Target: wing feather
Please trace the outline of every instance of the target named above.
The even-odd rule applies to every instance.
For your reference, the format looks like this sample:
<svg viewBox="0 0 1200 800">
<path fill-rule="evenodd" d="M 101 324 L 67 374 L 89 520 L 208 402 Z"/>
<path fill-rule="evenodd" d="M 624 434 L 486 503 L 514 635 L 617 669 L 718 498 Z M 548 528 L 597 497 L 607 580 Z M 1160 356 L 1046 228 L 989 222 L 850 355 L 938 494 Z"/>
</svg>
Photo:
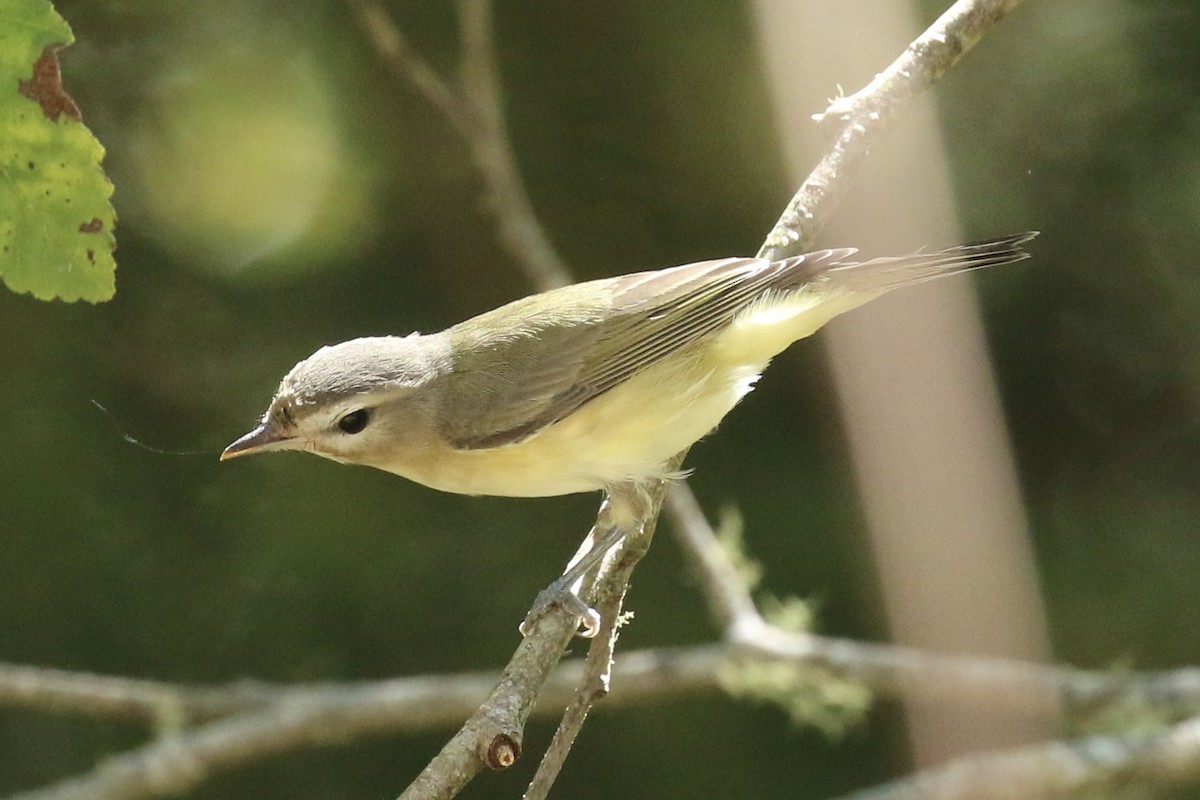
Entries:
<svg viewBox="0 0 1200 800">
<path fill-rule="evenodd" d="M 737 315 L 768 293 L 792 291 L 816 281 L 840 293 L 862 293 L 865 300 L 889 289 L 971 269 L 1019 261 L 1029 256 L 1020 246 L 1037 235 L 1029 232 L 930 252 L 850 263 L 854 249 L 821 250 L 775 262 L 753 258 L 729 258 L 573 285 L 512 303 L 448 330 L 455 364 L 445 379 L 460 384 L 446 389 L 439 415 L 440 431 L 451 444 L 462 449 L 492 448 L 519 442 L 560 420 L 651 365 L 727 327 Z"/>
<path fill-rule="evenodd" d="M 619 277 L 555 290 L 558 297 L 536 296 L 505 306 L 446 332 L 473 340 L 456 343 L 455 353 L 472 353 L 447 377 L 462 384 L 443 395 L 451 398 L 440 415 L 442 434 L 459 449 L 484 449 L 518 442 L 563 418 L 655 362 L 726 327 L 737 314 L 765 292 L 799 286 L 837 259 L 851 255 L 852 249 L 818 251 L 778 262 L 749 258 L 729 258 Z M 557 308 L 558 313 L 527 315 L 532 309 Z"/>
</svg>

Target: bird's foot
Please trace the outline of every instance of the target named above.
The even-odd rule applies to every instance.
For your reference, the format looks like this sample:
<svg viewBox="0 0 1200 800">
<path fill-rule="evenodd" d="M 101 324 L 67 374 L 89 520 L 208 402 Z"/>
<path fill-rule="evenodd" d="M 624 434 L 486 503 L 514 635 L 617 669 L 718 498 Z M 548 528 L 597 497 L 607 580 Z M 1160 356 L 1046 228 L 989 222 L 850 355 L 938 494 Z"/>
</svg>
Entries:
<svg viewBox="0 0 1200 800">
<path fill-rule="evenodd" d="M 523 636 L 528 636 L 538 620 L 555 607 L 561 608 L 569 614 L 578 618 L 578 635 L 584 638 L 593 638 L 599 630 L 600 620 L 599 614 L 580 597 L 574 584 L 576 579 L 568 575 L 564 575 L 552 583 L 538 594 L 519 629 Z"/>
</svg>

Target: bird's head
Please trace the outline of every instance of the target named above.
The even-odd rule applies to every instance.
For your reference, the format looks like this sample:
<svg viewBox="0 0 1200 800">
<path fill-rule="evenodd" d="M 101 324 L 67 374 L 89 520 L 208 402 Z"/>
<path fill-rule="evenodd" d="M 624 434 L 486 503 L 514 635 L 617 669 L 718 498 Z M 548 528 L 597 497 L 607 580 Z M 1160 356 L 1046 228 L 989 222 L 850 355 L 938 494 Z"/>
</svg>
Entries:
<svg viewBox="0 0 1200 800">
<path fill-rule="evenodd" d="M 431 434 L 436 412 L 436 385 L 445 361 L 438 336 L 361 338 L 322 348 L 293 367 L 284 377 L 269 407 L 255 428 L 228 446 L 221 454 L 221 460 L 257 453 L 280 450 L 305 450 L 337 461 L 376 465 L 407 443 L 418 443 Z"/>
</svg>

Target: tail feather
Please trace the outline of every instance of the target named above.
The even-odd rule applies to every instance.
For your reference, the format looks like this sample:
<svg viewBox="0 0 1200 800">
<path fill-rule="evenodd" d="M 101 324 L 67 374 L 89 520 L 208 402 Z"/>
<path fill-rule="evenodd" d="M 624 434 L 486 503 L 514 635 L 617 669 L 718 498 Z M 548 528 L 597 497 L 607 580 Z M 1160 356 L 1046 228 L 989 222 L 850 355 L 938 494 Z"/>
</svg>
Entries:
<svg viewBox="0 0 1200 800">
<path fill-rule="evenodd" d="M 718 337 L 718 352 L 725 363 L 762 365 L 793 342 L 810 335 L 833 318 L 864 304 L 893 289 L 975 269 L 1020 261 L 1030 257 L 1020 246 L 1036 236 L 1037 232 L 1026 232 L 990 240 L 956 246 L 933 252 L 917 252 L 906 256 L 877 258 L 860 262 L 842 261 L 853 255 L 853 251 L 821 251 L 839 259 L 827 264 L 825 258 L 796 260 L 796 271 L 811 266 L 795 289 L 782 288 L 763 293 L 737 314 L 733 324 Z"/>
<path fill-rule="evenodd" d="M 1021 246 L 1038 235 L 1038 231 L 1028 231 L 999 238 L 960 245 L 933 252 L 919 252 L 899 257 L 884 257 L 858 262 L 837 262 L 828 268 L 823 278 L 838 288 L 856 292 L 881 292 L 971 270 L 1021 261 L 1031 257 Z"/>
</svg>

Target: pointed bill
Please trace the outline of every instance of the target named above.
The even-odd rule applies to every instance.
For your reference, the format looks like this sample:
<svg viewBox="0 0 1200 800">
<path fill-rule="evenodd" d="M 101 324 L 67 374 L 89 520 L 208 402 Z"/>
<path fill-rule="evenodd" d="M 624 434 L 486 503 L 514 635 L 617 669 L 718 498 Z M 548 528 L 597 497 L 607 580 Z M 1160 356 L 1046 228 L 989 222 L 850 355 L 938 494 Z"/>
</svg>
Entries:
<svg viewBox="0 0 1200 800">
<path fill-rule="evenodd" d="M 241 456 L 270 450 L 285 449 L 295 446 L 297 440 L 295 436 L 286 434 L 274 428 L 264 421 L 255 428 L 241 437 L 224 449 L 220 456 L 221 461 Z"/>
</svg>

